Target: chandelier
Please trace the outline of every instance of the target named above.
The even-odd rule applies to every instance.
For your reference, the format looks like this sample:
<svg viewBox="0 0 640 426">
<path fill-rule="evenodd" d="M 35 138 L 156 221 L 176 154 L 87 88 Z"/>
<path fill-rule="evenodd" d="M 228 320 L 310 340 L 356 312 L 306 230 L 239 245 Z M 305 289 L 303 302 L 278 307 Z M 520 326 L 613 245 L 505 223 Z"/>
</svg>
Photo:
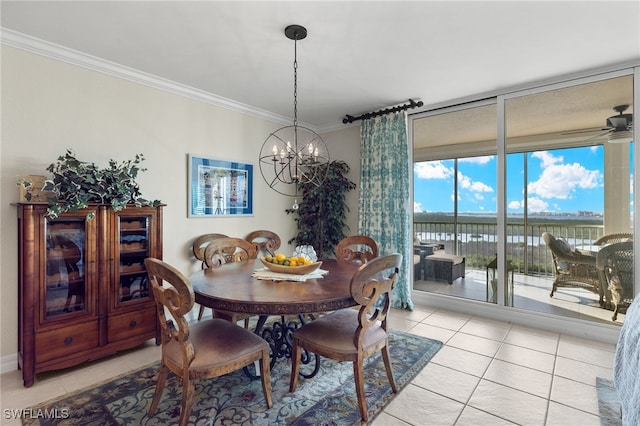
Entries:
<svg viewBox="0 0 640 426">
<path fill-rule="evenodd" d="M 294 74 L 293 125 L 280 128 L 268 136 L 262 146 L 259 159 L 260 171 L 265 181 L 271 189 L 286 196 L 297 197 L 301 186 L 310 185 L 317 188 L 323 184 L 329 168 L 329 154 L 325 143 L 317 133 L 306 127 L 298 125 L 297 112 L 297 41 L 306 38 L 307 30 L 299 25 L 290 25 L 285 28 L 284 32 L 287 38 L 294 41 L 294 57 L 293 68 Z M 298 208 L 297 198 L 294 198 L 293 210 Z"/>
</svg>

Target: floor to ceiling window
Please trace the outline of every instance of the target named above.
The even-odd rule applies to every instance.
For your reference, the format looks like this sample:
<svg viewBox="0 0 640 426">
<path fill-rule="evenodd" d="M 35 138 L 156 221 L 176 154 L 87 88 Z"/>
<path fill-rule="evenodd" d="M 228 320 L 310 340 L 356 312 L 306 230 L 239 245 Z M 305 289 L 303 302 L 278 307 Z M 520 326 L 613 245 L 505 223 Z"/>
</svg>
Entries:
<svg viewBox="0 0 640 426">
<path fill-rule="evenodd" d="M 498 199 L 497 130 L 496 106 L 492 101 L 413 116 L 412 136 L 414 144 L 414 230 L 416 238 L 415 253 L 423 256 L 422 267 L 414 281 L 414 289 L 551 314 L 603 322 L 612 322 L 613 299 L 622 297 L 627 305 L 633 298 L 633 273 L 617 271 L 612 281 L 623 279 L 622 289 L 611 291 L 611 267 L 606 272 L 596 265 L 599 250 L 619 241 L 606 238 L 615 235 L 621 240 L 633 238 L 632 142 L 625 131 L 633 110 L 633 76 L 623 72 L 608 78 L 591 78 L 547 88 L 504 96 L 504 199 Z M 498 203 L 504 205 L 504 232 L 498 229 Z M 464 272 L 460 275 L 450 263 L 464 258 Z M 581 256 L 576 264 L 555 246 Z M 504 258 L 503 277 L 496 272 L 498 256 Z M 628 249 L 629 243 L 602 251 L 609 256 L 610 251 Z M 504 235 L 504 255 L 499 253 L 498 235 Z M 624 321 L 624 305 L 616 322 Z"/>
</svg>

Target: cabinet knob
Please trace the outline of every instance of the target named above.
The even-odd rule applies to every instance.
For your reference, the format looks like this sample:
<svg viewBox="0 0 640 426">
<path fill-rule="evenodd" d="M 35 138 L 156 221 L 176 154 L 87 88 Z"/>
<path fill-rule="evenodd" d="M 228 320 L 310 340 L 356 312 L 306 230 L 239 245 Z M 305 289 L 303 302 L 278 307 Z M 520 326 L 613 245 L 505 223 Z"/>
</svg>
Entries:
<svg viewBox="0 0 640 426">
<path fill-rule="evenodd" d="M 130 323 L 130 328 L 134 328 L 137 324 L 136 320 L 132 320 Z"/>
<path fill-rule="evenodd" d="M 70 345 L 72 343 L 73 339 L 72 337 L 66 337 L 64 340 L 64 344 L 66 345 Z"/>
</svg>

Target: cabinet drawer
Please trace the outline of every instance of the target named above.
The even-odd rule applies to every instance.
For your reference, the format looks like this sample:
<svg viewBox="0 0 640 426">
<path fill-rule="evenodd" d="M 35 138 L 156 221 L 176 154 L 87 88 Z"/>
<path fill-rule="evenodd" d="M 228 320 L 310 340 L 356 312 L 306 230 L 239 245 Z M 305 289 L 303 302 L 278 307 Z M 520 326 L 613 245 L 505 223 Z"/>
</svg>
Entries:
<svg viewBox="0 0 640 426">
<path fill-rule="evenodd" d="M 40 333 L 36 333 L 35 338 L 35 357 L 36 363 L 42 362 L 96 347 L 99 345 L 98 321 L 92 321 Z"/>
<path fill-rule="evenodd" d="M 128 338 L 129 337 L 142 334 L 155 332 L 156 328 L 156 307 L 109 317 L 108 322 L 108 341 L 112 342 Z"/>
</svg>

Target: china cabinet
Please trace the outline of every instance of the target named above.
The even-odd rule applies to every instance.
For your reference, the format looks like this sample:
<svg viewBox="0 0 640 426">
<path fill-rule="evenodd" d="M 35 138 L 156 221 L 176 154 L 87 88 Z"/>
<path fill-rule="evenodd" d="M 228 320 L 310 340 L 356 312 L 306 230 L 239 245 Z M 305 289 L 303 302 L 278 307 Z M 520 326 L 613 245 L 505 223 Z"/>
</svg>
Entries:
<svg viewBox="0 0 640 426">
<path fill-rule="evenodd" d="M 19 293 L 19 366 L 22 370 L 24 386 L 32 386 L 36 373 L 68 367 L 134 347 L 154 338 L 160 342 L 156 311 L 143 262 L 146 257 L 162 258 L 162 207 L 128 207 L 116 213 L 109 205 L 91 205 L 88 209 L 65 213 L 54 219 L 46 217 L 47 204 L 19 203 L 18 208 Z M 95 217 L 86 216 L 93 210 Z"/>
</svg>

